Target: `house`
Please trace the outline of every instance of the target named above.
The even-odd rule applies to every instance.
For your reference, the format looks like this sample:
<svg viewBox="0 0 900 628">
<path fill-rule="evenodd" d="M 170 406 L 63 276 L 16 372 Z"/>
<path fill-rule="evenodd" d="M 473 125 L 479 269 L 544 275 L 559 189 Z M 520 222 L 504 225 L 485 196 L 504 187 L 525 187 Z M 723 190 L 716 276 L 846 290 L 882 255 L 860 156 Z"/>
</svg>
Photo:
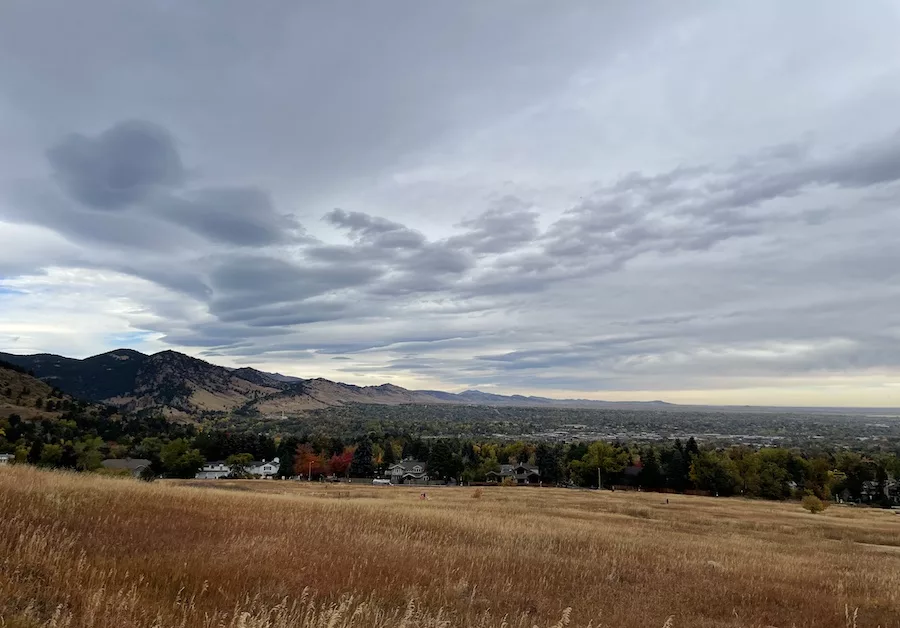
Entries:
<svg viewBox="0 0 900 628">
<path fill-rule="evenodd" d="M 417 483 L 426 483 L 429 479 L 427 475 L 427 464 L 423 462 L 409 459 L 406 459 L 389 467 L 390 480 L 392 484 Z"/>
<path fill-rule="evenodd" d="M 253 476 L 258 476 L 264 479 L 269 479 L 274 477 L 278 472 L 280 465 L 279 458 L 276 457 L 269 461 L 264 460 L 260 461 L 252 461 L 245 469 L 246 474 Z M 232 473 L 231 467 L 225 461 L 219 460 L 206 462 L 201 469 L 195 476 L 196 479 L 219 479 L 227 477 Z"/>
<path fill-rule="evenodd" d="M 277 474 L 280 466 L 280 462 L 278 456 L 270 461 L 254 461 L 249 464 L 246 470 L 250 475 L 259 476 L 265 479 L 271 479 Z"/>
<path fill-rule="evenodd" d="M 196 479 L 218 479 L 226 477 L 230 474 L 231 470 L 221 459 L 216 461 L 209 461 L 205 463 L 201 469 L 195 476 Z"/>
<path fill-rule="evenodd" d="M 133 477 L 140 477 L 145 470 L 149 469 L 151 465 L 151 461 L 146 459 L 140 459 L 127 458 L 123 459 L 107 459 L 102 461 L 102 466 L 107 469 L 112 470 L 126 470 L 130 472 Z"/>
<path fill-rule="evenodd" d="M 12 463 L 14 460 L 14 454 L 6 453 L 0 455 L 0 465 L 4 465 Z"/>
<path fill-rule="evenodd" d="M 514 465 L 508 464 L 501 465 L 500 471 L 490 471 L 486 475 L 488 481 L 492 481 L 499 482 L 507 478 L 512 478 L 516 483 L 521 485 L 528 484 L 536 484 L 540 483 L 540 473 L 538 467 L 521 462 Z"/>
</svg>

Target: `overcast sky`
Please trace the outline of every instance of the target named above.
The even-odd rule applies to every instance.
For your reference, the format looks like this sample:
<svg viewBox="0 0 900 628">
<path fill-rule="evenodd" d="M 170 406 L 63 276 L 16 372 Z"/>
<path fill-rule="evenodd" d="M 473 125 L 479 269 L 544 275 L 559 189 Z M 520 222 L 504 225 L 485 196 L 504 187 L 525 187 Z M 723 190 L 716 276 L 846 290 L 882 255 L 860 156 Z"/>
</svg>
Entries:
<svg viewBox="0 0 900 628">
<path fill-rule="evenodd" d="M 6 0 L 0 4 L 0 350 L 17 353 L 52 352 L 81 358 L 125 345 L 146 352 L 174 349 L 218 363 L 365 384 L 392 382 L 405 387 L 701 403 L 900 406 L 900 3 L 844 0 L 708 2 L 389 1 L 385 2 Z"/>
</svg>

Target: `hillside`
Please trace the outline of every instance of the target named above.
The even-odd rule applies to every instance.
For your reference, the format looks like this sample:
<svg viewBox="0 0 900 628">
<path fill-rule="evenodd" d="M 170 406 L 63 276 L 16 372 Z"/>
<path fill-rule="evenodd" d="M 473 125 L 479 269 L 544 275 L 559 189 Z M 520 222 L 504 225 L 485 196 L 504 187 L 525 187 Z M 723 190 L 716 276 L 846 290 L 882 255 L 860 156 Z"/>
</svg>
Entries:
<svg viewBox="0 0 900 628">
<path fill-rule="evenodd" d="M 130 411 L 161 409 L 170 414 L 193 414 L 209 411 L 217 412 L 230 410 L 280 390 L 274 384 L 268 385 L 247 380 L 230 370 L 174 351 L 163 351 L 145 359 L 136 373 L 132 390 L 125 394 L 110 398 L 108 402 Z"/>
<path fill-rule="evenodd" d="M 410 391 L 391 384 L 361 387 L 318 378 L 301 381 L 278 393 L 266 398 L 255 404 L 255 408 L 263 414 L 286 413 L 317 409 L 354 403 L 384 405 L 440 403 L 448 403 L 448 401 L 415 391 Z"/>
<path fill-rule="evenodd" d="M 895 516 L 885 511 L 834 506 L 818 516 L 803 512 L 798 504 L 646 493 L 513 487 L 429 489 L 427 501 L 420 498 L 421 487 L 375 487 L 358 483 L 329 486 L 314 482 L 221 481 L 141 482 L 45 471 L 25 466 L 0 467 L 0 511 L 13 515 L 0 518 L 0 554 L 5 560 L 0 585 L 0 625 L 35 628 L 153 627 L 340 628 L 501 628 L 541 627 L 700 628 L 897 626 L 897 578 L 900 568 Z"/>
<path fill-rule="evenodd" d="M 30 419 L 35 419 L 58 416 L 57 407 L 61 407 L 63 403 L 70 404 L 70 399 L 44 382 L 23 371 L 13 365 L 0 361 L 0 419 L 6 418 L 13 414 L 17 414 L 23 418 Z"/>
</svg>

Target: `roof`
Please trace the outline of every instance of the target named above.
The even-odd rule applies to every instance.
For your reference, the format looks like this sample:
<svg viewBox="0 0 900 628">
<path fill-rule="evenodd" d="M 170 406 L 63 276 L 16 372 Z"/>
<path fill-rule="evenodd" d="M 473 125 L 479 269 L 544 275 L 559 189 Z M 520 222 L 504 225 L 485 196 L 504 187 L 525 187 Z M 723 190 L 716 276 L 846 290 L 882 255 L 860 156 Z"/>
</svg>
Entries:
<svg viewBox="0 0 900 628">
<path fill-rule="evenodd" d="M 425 462 L 414 460 L 405 460 L 390 466 L 391 470 L 392 469 L 399 467 L 404 470 L 411 470 L 417 466 L 421 466 L 424 469 L 428 468 Z"/>
<path fill-rule="evenodd" d="M 493 471 L 487 472 L 490 474 L 504 475 L 508 476 L 517 475 L 529 475 L 534 474 L 539 475 L 539 469 L 537 466 L 524 463 L 519 463 L 515 465 L 507 464 L 502 464 L 499 472 Z"/>
<path fill-rule="evenodd" d="M 131 471 L 134 471 L 151 465 L 151 461 L 146 459 L 140 459 L 127 458 L 123 459 L 107 459 L 101 462 L 105 468 L 112 469 L 127 469 Z"/>
</svg>

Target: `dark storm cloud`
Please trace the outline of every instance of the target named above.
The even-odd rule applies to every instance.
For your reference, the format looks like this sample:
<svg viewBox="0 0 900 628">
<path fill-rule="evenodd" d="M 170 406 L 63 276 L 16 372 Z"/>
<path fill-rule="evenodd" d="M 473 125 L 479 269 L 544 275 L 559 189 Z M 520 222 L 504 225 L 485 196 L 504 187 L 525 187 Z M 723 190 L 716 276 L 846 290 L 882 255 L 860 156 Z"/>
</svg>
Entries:
<svg viewBox="0 0 900 628">
<path fill-rule="evenodd" d="M 6 211 L 9 217 L 56 230 L 69 239 L 101 243 L 127 248 L 164 249 L 197 245 L 192 241 L 194 236 L 216 243 L 240 246 L 263 246 L 307 240 L 303 228 L 292 215 L 279 214 L 267 192 L 257 187 L 190 187 L 173 137 L 165 128 L 147 121 L 126 121 L 114 125 L 93 137 L 73 133 L 46 152 L 59 190 L 35 183 L 19 186 L 14 205 Z"/>
<path fill-rule="evenodd" d="M 165 129 L 149 122 L 136 120 L 120 122 L 93 138 L 75 133 L 70 135 L 48 151 L 47 156 L 56 177 L 72 197 L 88 207 L 105 210 L 122 208 L 144 199 L 161 189 L 177 185 L 183 181 L 185 173 L 173 139 Z"/>
</svg>

